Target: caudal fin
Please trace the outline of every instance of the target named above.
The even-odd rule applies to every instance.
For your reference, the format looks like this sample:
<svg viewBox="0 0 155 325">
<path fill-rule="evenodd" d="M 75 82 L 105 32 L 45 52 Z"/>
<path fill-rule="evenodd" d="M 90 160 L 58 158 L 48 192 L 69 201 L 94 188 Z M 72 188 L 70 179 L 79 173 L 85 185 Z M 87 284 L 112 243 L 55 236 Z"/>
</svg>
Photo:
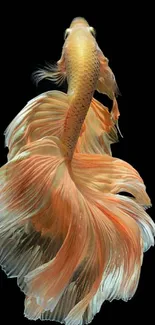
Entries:
<svg viewBox="0 0 155 325">
<path fill-rule="evenodd" d="M 1 249 L 0 264 L 8 276 L 17 278 L 18 284 L 27 297 L 25 303 L 25 315 L 30 319 L 44 319 L 57 320 L 70 325 L 89 323 L 100 309 L 102 304 L 105 300 L 120 299 L 127 300 L 132 297 L 138 284 L 142 261 L 144 251 L 154 244 L 155 225 L 144 209 L 151 204 L 145 189 L 144 183 L 138 173 L 129 164 L 108 155 L 92 155 L 75 153 L 71 165 L 65 155 L 65 148 L 59 139 L 55 137 L 44 137 L 25 146 L 5 165 L 0 170 L 0 204 L 1 208 L 0 217 L 0 243 Z M 134 200 L 118 194 L 123 191 L 133 194 Z"/>
</svg>

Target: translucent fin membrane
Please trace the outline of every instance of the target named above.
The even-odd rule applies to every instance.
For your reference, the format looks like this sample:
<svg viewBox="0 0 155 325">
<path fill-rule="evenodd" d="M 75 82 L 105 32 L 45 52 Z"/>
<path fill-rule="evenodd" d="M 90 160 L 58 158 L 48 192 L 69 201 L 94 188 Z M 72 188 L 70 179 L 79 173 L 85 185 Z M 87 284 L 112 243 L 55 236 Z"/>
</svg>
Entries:
<svg viewBox="0 0 155 325">
<path fill-rule="evenodd" d="M 25 306 L 25 316 L 30 319 L 55 320 L 71 325 L 89 323 L 100 309 L 102 304 L 105 300 L 122 299 L 126 301 L 132 297 L 137 287 L 143 258 L 143 252 L 154 244 L 155 225 L 144 209 L 151 204 L 140 176 L 132 166 L 120 160 L 107 155 L 93 155 L 75 153 L 71 165 L 65 156 L 64 147 L 59 139 L 55 137 L 45 137 L 24 146 L 16 156 L 1 168 L 0 180 L 1 188 L 0 196 L 1 208 L 0 228 L 1 266 L 10 277 L 16 277 L 19 285 L 26 295 Z M 132 193 L 134 200 L 118 194 L 123 191 Z"/>
<path fill-rule="evenodd" d="M 97 84 L 97 88 L 96 88 L 98 92 L 105 94 L 111 99 L 113 100 L 115 97 L 115 96 L 120 95 L 120 92 L 116 81 L 115 76 L 108 63 L 109 63 L 107 58 L 104 55 L 102 51 L 98 48 L 98 56 L 100 63 L 100 72 L 99 79 Z"/>
<path fill-rule="evenodd" d="M 47 236 L 41 236 L 41 233 L 35 231 L 31 225 L 29 231 L 30 232 L 25 232 L 25 227 L 20 227 L 16 229 L 11 229 L 11 231 L 4 232 L 1 236 L 0 241 L 1 248 L 0 259 L 0 263 L 3 269 L 9 277 L 17 277 L 18 281 L 17 282 L 22 291 L 26 291 L 25 290 L 24 276 L 29 272 L 33 270 L 44 263 L 49 261 L 54 258 L 57 252 L 60 248 L 62 243 L 62 239 L 58 240 L 57 242 L 53 239 Z"/>
<path fill-rule="evenodd" d="M 39 69 L 35 72 L 33 73 L 32 77 L 35 84 L 38 84 L 41 80 L 46 79 L 50 80 L 50 81 L 54 82 L 59 85 L 61 85 L 64 81 L 66 77 L 66 74 L 64 62 L 63 61 L 65 60 L 59 60 L 57 63 L 57 64 L 46 63 L 46 64 L 43 68 Z"/>
<path fill-rule="evenodd" d="M 30 101 L 13 120 L 5 131 L 5 143 L 9 149 L 8 160 L 13 158 L 23 146 L 47 136 L 56 136 L 61 139 L 64 122 L 64 118 L 69 106 L 67 95 L 59 91 L 51 91 L 38 96 Z M 96 100 L 93 99 L 85 121 L 82 127 L 81 132 L 76 148 L 76 152 L 86 153 L 111 154 L 111 144 L 118 141 L 117 132 L 115 125 L 117 121 L 119 114 L 116 100 L 114 100 L 113 111 L 109 113 L 108 109 Z"/>
<path fill-rule="evenodd" d="M 35 98 L 28 103 L 14 119 L 7 128 L 5 132 L 5 143 L 9 149 L 8 160 L 12 159 L 19 150 L 25 145 L 32 142 L 42 138 L 46 136 L 56 136 L 60 138 L 63 126 L 64 118 L 65 113 L 68 108 L 68 103 L 66 94 L 58 91 L 52 91 L 40 95 Z"/>
</svg>

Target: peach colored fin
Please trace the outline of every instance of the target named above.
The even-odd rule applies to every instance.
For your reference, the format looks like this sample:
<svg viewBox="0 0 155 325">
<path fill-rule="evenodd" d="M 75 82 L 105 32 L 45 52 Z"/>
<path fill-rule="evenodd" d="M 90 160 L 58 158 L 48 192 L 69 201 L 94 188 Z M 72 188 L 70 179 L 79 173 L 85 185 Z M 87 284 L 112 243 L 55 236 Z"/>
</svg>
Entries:
<svg viewBox="0 0 155 325">
<path fill-rule="evenodd" d="M 85 323 L 90 322 L 106 300 L 120 299 L 127 300 L 133 296 L 137 287 L 143 258 L 143 251 L 154 245 L 155 225 L 145 211 L 145 207 L 151 204 L 141 177 L 133 167 L 122 161 L 107 155 L 92 155 L 75 153 L 71 165 L 65 156 L 65 150 L 63 145 L 57 137 L 44 137 L 44 138 L 25 145 L 16 156 L 0 169 L 0 204 L 1 210 L 0 217 L 0 240 L 1 250 L 0 263 L 4 270 L 9 276 L 17 278 L 18 284 L 27 296 L 25 304 L 25 315 L 31 319 L 43 319 L 58 320 L 69 325 Z M 135 197 L 133 199 L 119 195 L 123 191 L 130 193 Z M 69 305 L 69 296 L 73 298 Z"/>
<path fill-rule="evenodd" d="M 100 63 L 100 74 L 99 79 L 97 84 L 97 88 L 96 88 L 98 92 L 105 94 L 111 99 L 113 100 L 116 95 L 120 94 L 116 80 L 114 75 L 111 69 L 108 64 L 108 60 L 104 55 L 100 49 L 98 47 L 98 56 Z"/>
<path fill-rule="evenodd" d="M 9 125 L 5 132 L 5 144 L 9 147 L 8 160 L 12 159 L 24 145 L 35 141 L 47 136 L 56 136 L 61 139 L 64 124 L 65 114 L 69 108 L 68 97 L 65 93 L 58 91 L 50 91 L 40 95 L 28 102 L 26 106 L 22 109 Z M 107 153 L 111 154 L 111 150 L 110 145 L 113 143 L 118 141 L 116 125 L 116 118 L 118 118 L 118 107 L 113 105 L 112 113 L 109 112 L 107 108 L 98 101 L 93 99 L 86 118 L 82 127 L 80 136 L 76 147 L 76 151 L 84 153 Z M 115 99 L 113 103 L 117 103 Z"/>
<path fill-rule="evenodd" d="M 77 290 L 77 286 L 75 282 L 71 282 L 67 287 L 60 299 L 58 304 L 57 304 L 52 313 L 49 309 L 45 311 L 39 304 L 38 305 L 35 297 L 30 297 L 26 299 L 25 300 L 25 311 L 24 313 L 27 318 L 32 320 L 39 319 L 43 321 L 48 320 L 63 322 L 66 317 L 73 307 L 75 306 L 78 293 Z"/>
<path fill-rule="evenodd" d="M 54 187 L 53 173 L 55 169 L 59 169 L 61 178 L 61 151 L 56 144 L 57 138 L 44 138 L 22 148 L 20 152 L 9 162 L 0 169 L 0 201 L 1 205 L 0 216 L 0 243 L 1 247 L 0 264 L 9 277 L 17 277 L 17 282 L 21 290 L 25 291 L 25 286 L 24 277 L 27 273 L 54 258 L 57 252 L 60 248 L 63 242 L 62 229 L 58 235 L 57 227 L 51 216 L 51 208 L 50 191 L 51 181 Z M 60 227 L 61 229 L 66 226 L 63 224 Z M 49 220 L 49 215 L 52 218 Z"/>
<path fill-rule="evenodd" d="M 120 130 L 118 121 L 119 119 L 120 113 L 118 108 L 118 104 L 116 98 L 114 98 L 113 103 L 112 112 L 111 110 L 111 115 L 112 119 L 114 122 L 121 137 L 123 137 L 123 136 Z"/>
<path fill-rule="evenodd" d="M 66 94 L 62 92 L 58 91 L 50 91 L 42 94 L 29 101 L 26 106 L 22 109 L 9 125 L 5 132 L 5 144 L 9 149 L 8 160 L 12 159 L 23 146 L 27 144 L 42 138 L 46 136 L 56 136 L 60 138 L 63 129 L 64 117 L 66 112 L 68 108 L 68 99 Z"/>
</svg>

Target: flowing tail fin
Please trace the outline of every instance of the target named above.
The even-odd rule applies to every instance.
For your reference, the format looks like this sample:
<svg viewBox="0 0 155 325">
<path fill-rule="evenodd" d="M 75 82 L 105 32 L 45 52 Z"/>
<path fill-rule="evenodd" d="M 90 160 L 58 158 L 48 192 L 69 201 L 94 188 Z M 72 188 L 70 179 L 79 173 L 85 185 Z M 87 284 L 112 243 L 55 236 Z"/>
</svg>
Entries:
<svg viewBox="0 0 155 325">
<path fill-rule="evenodd" d="M 8 160 L 12 159 L 24 145 L 35 141 L 47 136 L 56 136 L 60 139 L 63 131 L 65 115 L 69 107 L 68 98 L 67 94 L 59 91 L 49 91 L 38 96 L 29 102 L 14 119 L 7 128 L 5 132 L 5 145 L 9 147 Z M 109 154 L 111 155 L 111 144 L 118 141 L 117 130 L 116 126 L 119 116 L 119 112 L 116 99 L 114 99 L 111 114 L 107 107 L 103 106 L 100 102 L 93 98 L 90 108 L 82 127 L 81 132 L 76 148 L 76 152 L 86 153 Z"/>
<path fill-rule="evenodd" d="M 57 137 L 44 137 L 21 148 L 15 156 L 5 165 L 0 170 L 0 204 L 1 208 L 0 217 L 0 245 L 1 249 L 0 264 L 9 277 L 16 277 L 19 286 L 27 296 L 25 303 L 25 316 L 30 319 L 43 319 L 57 320 L 68 325 L 89 323 L 100 309 L 102 304 L 106 300 L 120 299 L 127 300 L 133 296 L 138 283 L 144 251 L 154 244 L 155 226 L 153 222 L 146 212 L 145 207 L 150 205 L 150 201 L 141 178 L 134 168 L 122 161 L 106 155 L 75 154 L 71 163 L 65 157 L 65 148 Z M 133 199 L 119 195 L 122 190 L 130 193 L 135 197 Z"/>
</svg>

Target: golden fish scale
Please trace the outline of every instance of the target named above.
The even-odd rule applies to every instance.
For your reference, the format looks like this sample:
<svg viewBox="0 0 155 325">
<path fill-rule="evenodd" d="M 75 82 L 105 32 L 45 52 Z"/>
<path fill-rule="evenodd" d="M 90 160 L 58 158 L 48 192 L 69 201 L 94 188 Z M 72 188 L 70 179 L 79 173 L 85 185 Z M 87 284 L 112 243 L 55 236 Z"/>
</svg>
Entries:
<svg viewBox="0 0 155 325">
<path fill-rule="evenodd" d="M 93 42 L 82 42 L 83 44 L 80 43 L 73 46 L 67 51 L 65 60 L 68 79 L 68 92 L 70 103 L 70 108 L 67 113 L 65 121 L 64 133 L 63 137 L 65 144 L 67 146 L 70 156 L 73 152 L 80 133 L 81 128 L 88 110 L 96 87 L 96 83 L 98 79 L 99 71 L 99 61 L 97 55 L 97 50 Z"/>
</svg>

